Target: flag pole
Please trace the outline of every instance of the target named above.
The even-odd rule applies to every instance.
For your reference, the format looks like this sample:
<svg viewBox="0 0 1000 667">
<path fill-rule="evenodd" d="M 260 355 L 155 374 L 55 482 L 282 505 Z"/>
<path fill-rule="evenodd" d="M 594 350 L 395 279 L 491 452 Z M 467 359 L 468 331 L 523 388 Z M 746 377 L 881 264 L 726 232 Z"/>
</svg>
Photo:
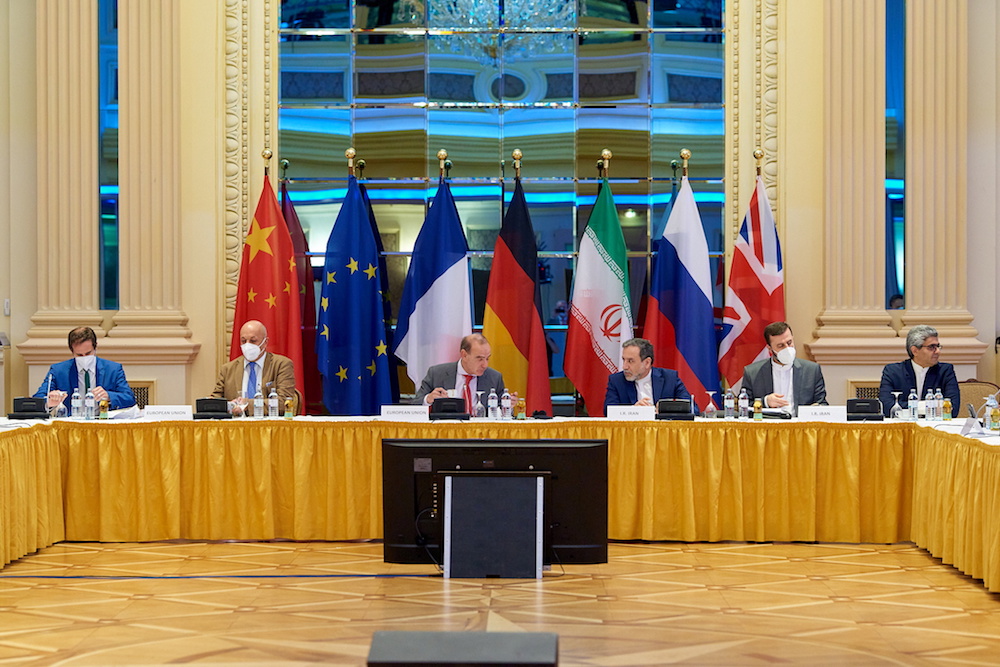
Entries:
<svg viewBox="0 0 1000 667">
<path fill-rule="evenodd" d="M 602 165 L 602 175 L 604 179 L 608 178 L 610 160 L 612 157 L 612 151 L 608 149 L 603 149 L 601 153 Z"/>
<path fill-rule="evenodd" d="M 269 149 L 264 149 L 261 154 L 262 158 L 265 160 L 264 173 L 265 177 L 269 177 L 269 171 L 270 161 L 274 153 Z"/>
<path fill-rule="evenodd" d="M 753 153 L 753 155 L 756 160 L 756 174 L 758 177 L 762 175 L 762 162 L 764 155 L 763 149 L 757 148 Z"/>
<path fill-rule="evenodd" d="M 284 181 L 287 180 L 287 171 L 290 165 L 290 161 L 287 159 L 283 159 L 279 161 L 279 166 L 281 170 L 281 176 L 280 180 Z"/>
<path fill-rule="evenodd" d="M 682 178 L 688 177 L 688 161 L 692 154 L 690 150 L 686 148 L 682 148 L 679 155 L 682 160 Z"/>
<path fill-rule="evenodd" d="M 352 147 L 347 148 L 344 154 L 347 159 L 348 163 L 348 168 L 349 176 L 355 176 L 355 164 L 354 159 L 356 155 L 356 150 Z"/>
<path fill-rule="evenodd" d="M 513 164 L 515 172 L 515 179 L 520 179 L 521 161 L 523 154 L 520 148 L 515 148 L 512 152 Z"/>
<path fill-rule="evenodd" d="M 363 181 L 363 172 L 366 166 L 366 161 L 363 159 L 358 159 L 356 163 L 356 168 L 358 172 L 358 179 Z"/>
</svg>

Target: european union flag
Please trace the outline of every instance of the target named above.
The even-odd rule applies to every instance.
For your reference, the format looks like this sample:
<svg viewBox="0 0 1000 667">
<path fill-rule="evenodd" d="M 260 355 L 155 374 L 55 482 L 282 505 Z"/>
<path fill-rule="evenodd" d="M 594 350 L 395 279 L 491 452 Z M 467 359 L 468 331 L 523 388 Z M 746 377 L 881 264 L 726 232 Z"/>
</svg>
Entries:
<svg viewBox="0 0 1000 667">
<path fill-rule="evenodd" d="M 384 319 L 378 248 L 369 219 L 369 212 L 355 177 L 351 175 L 345 199 L 327 243 L 316 340 L 318 364 L 323 380 L 323 402 L 331 415 L 377 415 L 381 405 L 392 402 L 389 366 L 389 351 Z"/>
</svg>

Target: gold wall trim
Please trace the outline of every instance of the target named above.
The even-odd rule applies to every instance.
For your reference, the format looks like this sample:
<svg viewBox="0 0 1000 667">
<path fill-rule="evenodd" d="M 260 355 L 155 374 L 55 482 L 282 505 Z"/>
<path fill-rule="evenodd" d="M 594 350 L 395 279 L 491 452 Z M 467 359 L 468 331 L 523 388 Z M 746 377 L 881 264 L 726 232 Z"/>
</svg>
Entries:
<svg viewBox="0 0 1000 667">
<path fill-rule="evenodd" d="M 249 216 L 250 197 L 249 186 L 249 109 L 250 63 L 249 35 L 250 15 L 249 0 L 226 0 L 225 13 L 226 92 L 225 127 L 225 194 L 224 247 L 225 251 L 224 272 L 224 321 L 221 329 L 220 358 L 229 358 L 225 342 L 229 340 L 232 330 L 243 240 L 243 223 Z"/>
<path fill-rule="evenodd" d="M 726 105 L 726 119 L 728 138 L 726 199 L 731 227 L 727 236 L 727 248 L 730 252 L 754 186 L 755 162 L 752 153 L 758 147 L 764 150 L 763 174 L 777 223 L 780 230 L 779 207 L 780 198 L 777 178 L 779 154 L 779 15 L 778 0 L 732 0 L 726 3 L 726 26 L 725 31 L 728 86 Z"/>
</svg>

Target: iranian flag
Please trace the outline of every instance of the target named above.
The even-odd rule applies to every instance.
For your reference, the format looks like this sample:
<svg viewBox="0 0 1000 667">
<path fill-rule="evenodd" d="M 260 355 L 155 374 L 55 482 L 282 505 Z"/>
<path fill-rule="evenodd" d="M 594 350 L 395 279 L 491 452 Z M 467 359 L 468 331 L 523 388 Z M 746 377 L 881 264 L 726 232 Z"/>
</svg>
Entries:
<svg viewBox="0 0 1000 667">
<path fill-rule="evenodd" d="M 622 369 L 622 343 L 633 337 L 633 320 L 629 295 L 629 284 L 626 247 L 610 187 L 604 180 L 580 245 L 572 292 L 571 313 L 568 328 L 564 366 L 565 373 L 582 396 L 589 416 L 603 416 L 604 401 L 609 375 Z"/>
</svg>

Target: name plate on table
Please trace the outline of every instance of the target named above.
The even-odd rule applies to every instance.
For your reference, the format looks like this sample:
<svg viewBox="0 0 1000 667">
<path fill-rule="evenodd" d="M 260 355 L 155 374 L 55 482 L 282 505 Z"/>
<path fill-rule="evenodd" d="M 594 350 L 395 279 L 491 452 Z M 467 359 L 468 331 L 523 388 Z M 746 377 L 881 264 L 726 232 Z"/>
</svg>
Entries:
<svg viewBox="0 0 1000 667">
<path fill-rule="evenodd" d="M 429 407 L 425 405 L 389 404 L 387 405 L 382 405 L 380 409 L 380 416 L 385 419 L 395 421 L 405 421 L 424 422 L 429 421 Z"/>
<path fill-rule="evenodd" d="M 798 411 L 798 419 L 806 421 L 817 421 L 826 422 L 843 423 L 847 421 L 847 406 L 826 405 L 810 405 L 808 406 L 799 406 Z"/>
<path fill-rule="evenodd" d="M 612 406 L 607 406 L 607 418 L 620 421 L 654 421 L 656 417 L 656 406 Z"/>
<path fill-rule="evenodd" d="M 193 420 L 193 410 L 191 405 L 147 405 L 143 414 L 145 419 L 150 420 Z"/>
</svg>

